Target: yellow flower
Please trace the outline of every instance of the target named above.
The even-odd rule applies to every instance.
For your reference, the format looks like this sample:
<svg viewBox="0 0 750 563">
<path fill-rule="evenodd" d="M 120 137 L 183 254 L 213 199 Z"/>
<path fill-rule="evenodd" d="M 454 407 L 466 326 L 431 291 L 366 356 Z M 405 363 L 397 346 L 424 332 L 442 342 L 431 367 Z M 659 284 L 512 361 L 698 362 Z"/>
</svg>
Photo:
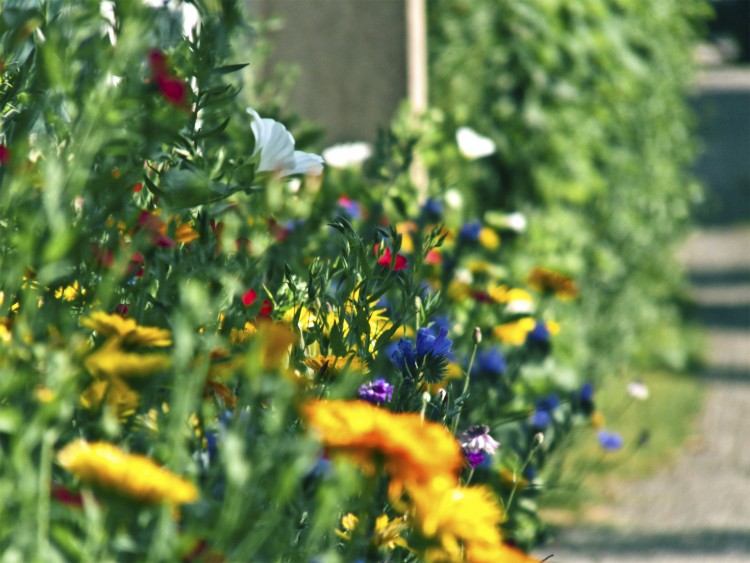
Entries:
<svg viewBox="0 0 750 563">
<path fill-rule="evenodd" d="M 376 459 L 382 461 L 385 470 L 391 477 L 391 491 L 397 494 L 406 485 L 427 485 L 434 479 L 449 479 L 455 481 L 463 463 L 460 445 L 446 428 L 440 424 L 422 420 L 418 414 L 410 413 L 396 414 L 362 401 L 321 401 L 308 402 L 303 408 L 303 413 L 310 426 L 320 437 L 325 447 L 333 452 L 347 455 L 367 471 L 373 472 Z"/>
<path fill-rule="evenodd" d="M 541 293 L 551 293 L 561 300 L 571 300 L 576 298 L 579 294 L 578 288 L 572 278 L 561 273 L 546 268 L 536 267 L 529 274 L 527 278 L 528 285 L 533 289 Z"/>
<path fill-rule="evenodd" d="M 330 355 L 319 355 L 304 359 L 305 364 L 316 372 L 322 375 L 337 375 L 346 369 L 366 373 L 369 371 L 366 363 L 356 356 L 351 355 L 343 357 L 339 357 Z"/>
<path fill-rule="evenodd" d="M 480 231 L 478 240 L 482 246 L 490 250 L 494 250 L 500 246 L 500 238 L 494 230 L 488 227 L 483 227 Z"/>
<path fill-rule="evenodd" d="M 399 535 L 408 528 L 405 517 L 395 518 L 392 521 L 386 514 L 382 514 L 376 520 L 373 535 L 371 542 L 377 547 L 382 547 L 391 550 L 398 546 L 408 548 L 407 541 Z M 351 540 L 352 534 L 359 523 L 359 519 L 354 513 L 347 513 L 341 519 L 340 523 L 342 530 L 334 530 L 338 536 L 347 541 Z"/>
<path fill-rule="evenodd" d="M 177 504 L 192 503 L 198 499 L 200 493 L 193 484 L 155 463 L 146 456 L 128 453 L 109 443 L 104 442 L 88 443 L 82 439 L 65 446 L 58 454 L 58 461 L 66 469 L 75 475 L 82 481 L 136 500 L 148 504 L 164 503 Z"/>
<path fill-rule="evenodd" d="M 475 563 L 494 563 L 505 560 L 504 555 L 507 548 L 502 543 L 499 527 L 504 518 L 503 512 L 490 489 L 482 486 L 462 487 L 446 481 L 435 483 L 433 487 L 420 487 L 408 490 L 412 505 L 410 516 L 415 524 L 415 528 L 426 538 L 432 538 L 437 541 L 438 547 L 428 550 L 425 554 L 426 561 L 465 561 Z"/>
<path fill-rule="evenodd" d="M 448 297 L 455 301 L 461 301 L 471 295 L 471 288 L 470 284 L 455 279 L 450 282 L 448 287 L 447 292 Z"/>
<path fill-rule="evenodd" d="M 384 547 L 391 550 L 398 546 L 403 547 L 408 549 L 409 547 L 405 539 L 401 537 L 401 533 L 408 528 L 407 520 L 403 517 L 391 519 L 385 514 L 383 514 L 376 519 L 374 533 L 372 543 L 378 547 Z"/>
<path fill-rule="evenodd" d="M 554 336 L 558 334 L 560 334 L 559 333 L 561 329 L 559 323 L 552 321 L 550 321 L 546 323 L 547 332 L 548 331 L 550 335 Z"/>
<path fill-rule="evenodd" d="M 86 358 L 84 365 L 91 374 L 96 377 L 123 378 L 144 376 L 167 369 L 171 364 L 171 358 L 164 354 L 154 353 L 140 354 L 121 350 L 118 339 L 109 339 L 97 350 Z"/>
<path fill-rule="evenodd" d="M 113 336 L 119 338 L 124 344 L 163 347 L 170 346 L 172 343 L 170 331 L 156 327 L 148 327 L 140 326 L 132 319 L 127 319 L 117 314 L 109 314 L 102 312 L 94 312 L 88 317 L 82 319 L 81 324 L 86 327 L 106 336 Z"/>
<path fill-rule="evenodd" d="M 591 415 L 590 421 L 593 428 L 600 429 L 604 428 L 605 424 L 605 418 L 603 414 L 598 411 L 594 411 Z"/>
<path fill-rule="evenodd" d="M 517 346 L 523 345 L 529 332 L 535 328 L 536 322 L 532 317 L 525 317 L 515 321 L 499 325 L 493 328 L 492 334 L 494 338 L 502 341 L 507 344 Z"/>
<path fill-rule="evenodd" d="M 402 235 L 402 239 L 401 243 L 400 252 L 409 254 L 414 252 L 414 246 L 413 235 L 417 229 L 416 223 L 412 221 L 407 221 L 396 224 L 396 230 L 398 234 Z"/>
<path fill-rule="evenodd" d="M 282 321 L 288 324 L 292 323 L 298 311 L 299 311 L 298 327 L 302 330 L 307 330 L 314 327 L 319 317 L 319 315 L 310 309 L 304 306 L 300 306 L 300 307 L 287 310 L 282 317 Z"/>
<path fill-rule="evenodd" d="M 245 324 L 243 328 L 241 329 L 232 328 L 230 332 L 229 338 L 230 344 L 234 345 L 246 343 L 250 337 L 257 331 L 256 327 L 248 321 Z"/>
<path fill-rule="evenodd" d="M 140 398 L 139 394 L 118 378 L 114 378 L 110 380 L 99 380 L 95 381 L 81 394 L 80 401 L 81 405 L 87 409 L 93 409 L 105 402 L 114 412 L 118 418 L 124 418 L 135 414 Z"/>
<path fill-rule="evenodd" d="M 79 292 L 82 296 L 86 294 L 86 289 L 81 290 L 77 280 L 71 285 L 69 285 L 64 288 L 60 287 L 55 292 L 55 298 L 60 299 L 68 302 L 73 301 L 79 296 Z"/>
<path fill-rule="evenodd" d="M 341 517 L 340 523 L 342 530 L 335 530 L 335 533 L 344 540 L 349 541 L 351 538 L 353 532 L 358 525 L 359 519 L 354 513 L 348 513 Z"/>
</svg>

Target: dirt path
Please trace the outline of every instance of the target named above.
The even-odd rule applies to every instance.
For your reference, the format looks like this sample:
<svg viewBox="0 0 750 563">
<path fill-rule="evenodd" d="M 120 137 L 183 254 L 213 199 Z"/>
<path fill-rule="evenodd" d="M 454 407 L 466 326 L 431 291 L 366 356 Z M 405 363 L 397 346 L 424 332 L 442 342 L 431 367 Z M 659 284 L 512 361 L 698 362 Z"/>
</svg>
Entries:
<svg viewBox="0 0 750 563">
<path fill-rule="evenodd" d="M 554 542 L 538 550 L 535 555 L 555 563 L 750 563 L 750 69 L 743 72 L 703 77 L 702 93 L 696 100 L 706 152 L 697 169 L 709 190 L 706 208 L 700 217 L 704 226 L 687 241 L 682 258 L 689 271 L 700 320 L 706 328 L 710 351 L 704 377 L 707 387 L 707 399 L 698 423 L 698 434 L 675 463 L 650 479 L 624 485 L 607 511 L 606 525 L 584 526 L 563 531 Z"/>
</svg>

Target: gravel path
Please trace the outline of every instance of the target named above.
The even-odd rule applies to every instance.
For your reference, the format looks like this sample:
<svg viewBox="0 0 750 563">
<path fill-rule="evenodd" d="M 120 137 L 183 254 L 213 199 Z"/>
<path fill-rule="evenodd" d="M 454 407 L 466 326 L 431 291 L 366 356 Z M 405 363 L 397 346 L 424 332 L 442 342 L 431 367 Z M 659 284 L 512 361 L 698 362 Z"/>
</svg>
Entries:
<svg viewBox="0 0 750 563">
<path fill-rule="evenodd" d="M 696 437 L 672 466 L 649 479 L 624 485 L 602 519 L 606 524 L 581 526 L 563 531 L 551 544 L 543 547 L 534 554 L 553 563 L 750 563 L 750 376 L 750 192 L 750 71 L 730 73 L 731 87 L 721 88 L 726 75 L 702 76 L 702 92 L 695 100 L 707 149 L 697 171 L 709 186 L 708 206 L 701 219 L 704 226 L 687 241 L 681 257 L 690 275 L 699 318 L 706 328 L 710 351 L 704 377 L 708 390 Z"/>
</svg>

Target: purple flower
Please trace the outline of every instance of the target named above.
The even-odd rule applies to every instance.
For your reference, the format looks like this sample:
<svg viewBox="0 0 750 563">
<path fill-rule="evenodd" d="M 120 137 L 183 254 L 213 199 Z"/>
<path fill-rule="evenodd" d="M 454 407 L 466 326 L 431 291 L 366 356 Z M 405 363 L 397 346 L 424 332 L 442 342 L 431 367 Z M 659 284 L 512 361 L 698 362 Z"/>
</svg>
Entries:
<svg viewBox="0 0 750 563">
<path fill-rule="evenodd" d="M 621 435 L 615 432 L 610 432 L 606 430 L 600 430 L 598 434 L 598 440 L 601 447 L 607 451 L 616 451 L 622 448 L 624 441 Z"/>
<path fill-rule="evenodd" d="M 365 401 L 376 405 L 380 405 L 386 402 L 390 402 L 394 391 L 394 386 L 390 384 L 383 378 L 378 378 L 373 382 L 369 382 L 361 385 L 358 390 L 358 396 Z"/>
<path fill-rule="evenodd" d="M 472 469 L 476 468 L 479 465 L 484 461 L 484 454 L 480 451 L 470 451 L 464 450 L 464 454 Z"/>
<path fill-rule="evenodd" d="M 339 206 L 350 218 L 354 219 L 358 219 L 362 218 L 362 207 L 360 203 L 351 199 L 344 195 L 342 195 L 337 202 Z"/>
</svg>

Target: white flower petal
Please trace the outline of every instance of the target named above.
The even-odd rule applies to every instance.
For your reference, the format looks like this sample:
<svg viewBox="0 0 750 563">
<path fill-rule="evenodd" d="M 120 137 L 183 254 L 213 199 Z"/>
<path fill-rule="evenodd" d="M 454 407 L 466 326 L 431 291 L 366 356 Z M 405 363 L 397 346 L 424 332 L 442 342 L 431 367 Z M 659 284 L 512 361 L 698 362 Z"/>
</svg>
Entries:
<svg viewBox="0 0 750 563">
<path fill-rule="evenodd" d="M 361 164 L 372 155 L 372 147 L 367 142 L 354 142 L 334 145 L 324 150 L 322 155 L 325 160 L 326 164 L 335 168 L 345 168 L 354 167 Z"/>
<path fill-rule="evenodd" d="M 255 145 L 253 156 L 260 154 L 260 159 L 257 172 L 272 172 L 284 176 L 303 173 L 308 174 L 321 174 L 323 169 L 323 159 L 317 155 L 294 150 L 294 138 L 284 125 L 270 118 L 262 118 L 251 108 L 247 108 L 248 112 L 252 117 L 251 129 L 255 138 Z"/>
<path fill-rule="evenodd" d="M 460 127 L 456 133 L 456 139 L 459 149 L 463 156 L 471 160 L 477 159 L 491 155 L 496 151 L 495 143 L 490 139 L 479 134 L 473 130 L 467 127 Z"/>
</svg>

